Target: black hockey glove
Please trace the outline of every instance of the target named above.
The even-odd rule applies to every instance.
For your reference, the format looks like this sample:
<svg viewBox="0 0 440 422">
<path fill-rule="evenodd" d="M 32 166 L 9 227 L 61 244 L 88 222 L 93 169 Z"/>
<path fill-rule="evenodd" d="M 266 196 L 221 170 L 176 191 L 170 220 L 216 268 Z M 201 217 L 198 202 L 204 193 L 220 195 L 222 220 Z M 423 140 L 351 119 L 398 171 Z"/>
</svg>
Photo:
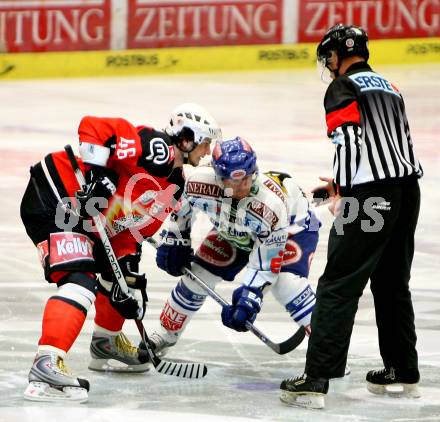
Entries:
<svg viewBox="0 0 440 422">
<path fill-rule="evenodd" d="M 117 173 L 107 168 L 98 166 L 94 166 L 85 173 L 87 184 L 85 191 L 81 190 L 77 191 L 75 194 L 80 210 L 80 215 L 84 218 L 96 216 L 106 208 L 108 204 L 108 200 L 116 191 L 119 177 Z"/>
<path fill-rule="evenodd" d="M 126 319 L 135 319 L 142 320 L 145 313 L 146 306 L 146 302 L 142 299 L 142 301 L 138 301 L 134 296 L 133 292 L 124 293 L 121 289 L 118 283 L 113 283 L 112 288 L 110 292 L 110 304 L 118 311 L 120 315 Z"/>
<path fill-rule="evenodd" d="M 139 273 L 139 265 L 141 257 L 141 252 L 137 252 L 133 254 L 126 255 L 118 259 L 118 262 L 120 266 L 127 284 L 130 288 L 137 289 L 144 291 L 146 290 L 147 279 L 146 278 L 145 273 Z"/>
<path fill-rule="evenodd" d="M 139 273 L 139 264 L 141 256 L 141 252 L 140 251 L 133 254 L 130 254 L 120 258 L 118 262 L 126 282 L 130 290 L 140 290 L 142 300 L 141 304 L 134 296 L 132 291 L 129 295 L 127 295 L 121 291 L 114 274 L 112 271 L 104 272 L 101 275 L 104 280 L 108 280 L 113 282 L 110 299 L 112 305 L 126 319 L 142 319 L 148 300 L 146 290 L 147 280 L 144 273 Z M 141 315 L 141 318 L 137 317 Z"/>
<path fill-rule="evenodd" d="M 313 193 L 313 202 L 314 204 L 318 204 L 321 202 L 325 201 L 330 198 L 330 195 L 328 191 L 324 188 L 322 188 L 315 190 Z"/>
<path fill-rule="evenodd" d="M 333 179 L 324 177 L 319 177 L 319 179 L 327 183 L 326 185 L 317 187 L 312 190 L 313 197 L 312 202 L 315 206 L 319 206 L 330 198 L 334 196 L 338 193 L 338 188 Z"/>
</svg>

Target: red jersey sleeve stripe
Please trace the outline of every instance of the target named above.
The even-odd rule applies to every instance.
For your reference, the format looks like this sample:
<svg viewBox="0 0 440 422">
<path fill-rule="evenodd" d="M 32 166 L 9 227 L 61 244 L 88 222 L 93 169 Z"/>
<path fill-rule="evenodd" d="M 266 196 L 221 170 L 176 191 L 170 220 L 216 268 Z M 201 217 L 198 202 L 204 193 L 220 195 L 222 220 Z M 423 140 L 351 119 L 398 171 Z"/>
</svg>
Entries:
<svg viewBox="0 0 440 422">
<path fill-rule="evenodd" d="M 354 101 L 345 107 L 331 112 L 326 115 L 327 129 L 328 136 L 338 127 L 344 124 L 349 123 L 355 123 L 360 125 L 360 115 L 357 101 Z"/>
</svg>

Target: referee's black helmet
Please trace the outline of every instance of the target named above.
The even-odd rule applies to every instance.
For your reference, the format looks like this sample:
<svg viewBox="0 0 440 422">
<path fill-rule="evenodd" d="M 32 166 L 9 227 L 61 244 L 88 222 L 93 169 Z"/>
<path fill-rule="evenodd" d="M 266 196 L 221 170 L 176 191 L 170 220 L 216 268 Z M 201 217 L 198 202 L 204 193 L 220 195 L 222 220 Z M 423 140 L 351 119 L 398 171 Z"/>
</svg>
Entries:
<svg viewBox="0 0 440 422">
<path fill-rule="evenodd" d="M 327 31 L 317 48 L 317 60 L 327 66 L 327 61 L 331 56 L 331 51 L 336 51 L 339 58 L 343 58 L 356 55 L 362 57 L 367 61 L 369 57 L 368 42 L 368 35 L 362 28 L 352 25 L 337 24 Z"/>
</svg>

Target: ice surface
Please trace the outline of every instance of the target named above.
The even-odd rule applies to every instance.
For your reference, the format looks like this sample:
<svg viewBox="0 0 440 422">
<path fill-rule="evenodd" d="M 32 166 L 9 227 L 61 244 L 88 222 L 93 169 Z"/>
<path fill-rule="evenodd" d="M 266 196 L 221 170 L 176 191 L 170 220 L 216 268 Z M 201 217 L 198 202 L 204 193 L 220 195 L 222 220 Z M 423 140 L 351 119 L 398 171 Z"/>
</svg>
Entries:
<svg viewBox="0 0 440 422">
<path fill-rule="evenodd" d="M 27 182 L 29 167 L 50 151 L 59 150 L 67 143 L 77 144 L 76 128 L 81 118 L 87 114 L 124 117 L 134 123 L 164 127 L 170 112 L 179 103 L 193 101 L 203 104 L 221 123 L 225 137 L 244 136 L 255 146 L 261 169 L 277 169 L 293 173 L 305 190 L 315 186 L 319 175 L 330 175 L 333 149 L 325 134 L 322 100 L 326 86 L 318 80 L 314 71 L 218 74 L 135 78 L 11 82 L 0 84 L 1 113 L 0 118 L 0 197 L 1 205 L 0 240 L 0 421 L 17 422 L 62 421 L 158 421 L 248 419 L 311 421 L 440 421 L 440 331 L 439 244 L 440 222 L 439 214 L 440 156 L 438 142 L 440 130 L 439 106 L 440 84 L 438 77 L 440 65 L 385 67 L 378 69 L 401 89 L 405 97 L 415 147 L 426 173 L 422 181 L 422 204 L 413 270 L 412 286 L 419 342 L 422 398 L 417 400 L 376 397 L 367 392 L 363 381 L 367 370 L 381 367 L 371 294 L 367 288 L 361 300 L 350 348 L 349 363 L 352 373 L 348 379 L 332 382 L 324 411 L 309 411 L 285 406 L 279 400 L 278 386 L 282 379 L 303 372 L 306 341 L 295 351 L 285 356 L 278 356 L 249 333 L 240 334 L 224 328 L 220 322 L 218 305 L 209 299 L 187 330 L 182 340 L 169 357 L 205 362 L 210 368 L 204 380 L 183 380 L 151 372 L 139 375 L 117 375 L 94 373 L 87 370 L 89 345 L 94 311 L 90 312 L 83 331 L 68 357 L 70 368 L 91 381 L 90 401 L 82 405 L 55 405 L 25 402 L 22 396 L 40 332 L 42 311 L 46 300 L 54 290 L 44 281 L 35 250 L 25 233 L 19 218 L 19 202 Z M 146 244 L 142 267 L 148 274 L 150 303 L 145 322 L 151 331 L 156 324 L 163 302 L 176 281 L 155 268 L 152 252 Z M 256 324 L 271 338 L 280 341 L 292 334 L 295 328 L 282 308 L 269 295 Z M 323 229 L 311 276 L 313 285 L 324 268 L 328 224 Z M 135 341 L 138 337 L 134 324 L 127 321 L 124 330 Z M 229 299 L 234 284 L 224 284 L 218 291 Z M 200 224 L 204 231 L 209 227 L 203 219 Z"/>
</svg>

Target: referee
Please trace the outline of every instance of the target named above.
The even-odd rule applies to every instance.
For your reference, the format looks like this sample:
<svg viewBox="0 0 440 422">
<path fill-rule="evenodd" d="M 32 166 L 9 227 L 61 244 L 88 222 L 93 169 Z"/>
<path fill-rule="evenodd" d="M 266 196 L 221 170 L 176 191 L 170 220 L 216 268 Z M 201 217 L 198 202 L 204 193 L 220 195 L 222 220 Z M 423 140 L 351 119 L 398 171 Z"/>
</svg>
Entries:
<svg viewBox="0 0 440 422">
<path fill-rule="evenodd" d="M 329 379 L 344 376 L 351 334 L 359 300 L 369 279 L 375 307 L 380 351 L 384 369 L 368 372 L 366 378 L 368 390 L 376 395 L 398 390 L 405 396 L 419 397 L 417 386 L 419 377 L 414 314 L 409 287 L 410 272 L 414 251 L 414 235 L 419 214 L 420 194 L 418 180 L 424 173 L 415 155 L 402 96 L 395 86 L 373 71 L 367 63 L 369 56 L 367 34 L 361 28 L 339 24 L 327 31 L 317 50 L 318 59 L 333 79 L 327 90 L 324 101 L 328 134 L 336 149 L 333 164 L 333 179 L 322 178 L 328 185 L 315 190 L 315 196 L 329 196 L 339 200 L 339 210 L 329 235 L 327 266 L 317 285 L 317 301 L 312 317 L 312 331 L 308 346 L 305 372 L 302 376 L 285 380 L 281 384 L 281 400 L 289 404 L 317 408 L 324 407 L 324 395 L 328 392 Z"/>
</svg>

